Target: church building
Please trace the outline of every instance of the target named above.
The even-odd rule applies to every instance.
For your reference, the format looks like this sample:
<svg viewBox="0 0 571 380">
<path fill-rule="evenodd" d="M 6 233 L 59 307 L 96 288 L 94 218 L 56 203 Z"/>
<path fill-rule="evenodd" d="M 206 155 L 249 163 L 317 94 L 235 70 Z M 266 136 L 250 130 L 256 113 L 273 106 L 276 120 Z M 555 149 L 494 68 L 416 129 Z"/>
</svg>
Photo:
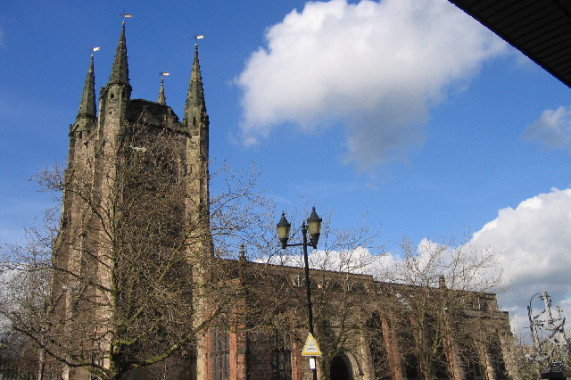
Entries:
<svg viewBox="0 0 571 380">
<path fill-rule="evenodd" d="M 61 228 L 54 252 L 54 294 L 57 298 L 56 333 L 67 338 L 50 348 L 65 365 L 64 378 L 71 380 L 101 379 L 109 368 L 121 374 L 121 379 L 224 380 L 308 380 L 313 379 L 358 380 L 390 379 L 395 380 L 433 379 L 498 380 L 517 378 L 508 359 L 508 344 L 511 337 L 507 312 L 500 311 L 494 294 L 448 289 L 444 277 L 436 287 L 420 287 L 380 282 L 368 275 L 319 270 L 310 270 L 315 318 L 315 342 L 308 340 L 306 287 L 302 268 L 248 262 L 244 251 L 236 261 L 215 258 L 210 228 L 209 151 L 209 124 L 198 52 L 196 45 L 182 122 L 166 102 L 162 80 L 157 101 L 131 99 L 125 28 L 123 24 L 111 72 L 96 105 L 94 63 L 91 59 L 76 120 L 70 127 L 68 162 L 64 180 Z"/>
</svg>

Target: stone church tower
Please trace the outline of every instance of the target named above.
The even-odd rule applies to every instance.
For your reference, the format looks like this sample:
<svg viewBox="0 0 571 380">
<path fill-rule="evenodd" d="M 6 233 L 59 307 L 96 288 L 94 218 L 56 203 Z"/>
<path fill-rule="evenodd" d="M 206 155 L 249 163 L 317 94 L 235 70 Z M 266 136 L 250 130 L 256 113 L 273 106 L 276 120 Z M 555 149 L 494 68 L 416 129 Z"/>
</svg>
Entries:
<svg viewBox="0 0 571 380">
<path fill-rule="evenodd" d="M 205 264 L 213 254 L 209 228 L 209 119 L 206 109 L 197 45 L 195 50 L 182 122 L 167 104 L 162 80 L 157 101 L 131 99 L 125 27 L 123 23 L 109 79 L 100 92 L 98 113 L 95 91 L 94 58 L 90 62 L 76 119 L 70 127 L 68 165 L 65 173 L 61 230 L 56 243 L 54 264 L 61 269 L 55 277 L 54 290 L 63 289 L 60 303 L 63 319 L 62 334 L 67 334 L 79 352 L 88 351 L 93 344 L 108 350 L 112 340 L 104 338 L 107 325 L 118 325 L 115 305 L 125 302 L 121 297 L 144 297 L 134 284 L 133 295 L 117 295 L 118 283 L 128 275 L 116 271 L 119 261 L 129 259 L 117 252 L 132 251 L 165 266 L 163 256 L 170 254 L 184 257 L 184 263 L 175 265 L 183 275 L 168 267 L 169 274 L 189 283 L 203 281 Z M 191 290 L 188 303 L 188 324 L 192 325 L 202 306 L 199 290 Z M 67 379 L 89 379 L 89 373 L 72 365 L 64 374 Z M 148 269 L 153 265 L 143 261 L 138 279 L 161 276 L 158 269 Z M 189 372 L 202 373 L 204 364 L 187 358 L 186 363 L 194 361 Z M 85 313 L 85 326 L 64 326 L 69 321 L 76 321 Z M 201 357 L 201 349 L 195 345 L 191 357 Z M 160 258 L 148 258 L 161 252 L 162 247 L 166 252 Z M 110 358 L 101 357 L 98 361 L 103 365 Z M 144 246 L 144 241 L 151 242 L 157 246 Z"/>
<path fill-rule="evenodd" d="M 71 171 L 84 165 L 89 161 L 96 161 L 95 166 L 103 161 L 113 161 L 112 157 L 118 154 L 118 140 L 124 139 L 128 130 L 127 126 L 138 123 L 153 128 L 165 128 L 180 136 L 185 145 L 180 152 L 182 162 L 186 170 L 201 174 L 192 177 L 193 181 L 187 185 L 196 191 L 189 192 L 196 196 L 189 206 L 197 212 L 204 212 L 208 209 L 209 195 L 208 181 L 209 127 L 209 119 L 206 108 L 198 55 L 198 45 L 195 46 L 194 57 L 182 124 L 171 108 L 167 105 L 162 81 L 157 102 L 140 99 L 130 99 L 132 88 L 129 81 L 125 28 L 123 24 L 109 80 L 101 90 L 99 100 L 99 116 L 96 113 L 94 64 L 92 56 L 85 82 L 78 113 L 75 122 L 70 126 L 68 166 Z M 65 202 L 64 214 L 73 213 L 73 202 Z M 102 164 L 99 170 L 110 169 L 107 165 Z"/>
</svg>

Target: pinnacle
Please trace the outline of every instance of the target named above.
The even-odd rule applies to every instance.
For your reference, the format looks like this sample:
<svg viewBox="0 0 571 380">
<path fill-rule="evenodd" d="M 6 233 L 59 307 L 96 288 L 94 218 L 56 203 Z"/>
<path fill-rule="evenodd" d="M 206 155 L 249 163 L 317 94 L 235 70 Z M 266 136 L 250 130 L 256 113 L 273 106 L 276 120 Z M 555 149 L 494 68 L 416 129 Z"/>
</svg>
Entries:
<svg viewBox="0 0 571 380">
<path fill-rule="evenodd" d="M 94 58 L 91 54 L 90 65 L 86 77 L 83 91 L 77 117 L 78 119 L 81 117 L 96 118 L 95 89 L 94 66 Z"/>
<path fill-rule="evenodd" d="M 166 100 L 164 88 L 164 80 L 162 77 L 160 80 L 160 86 L 159 93 L 158 97 L 157 102 L 162 105 L 166 105 Z"/>
<path fill-rule="evenodd" d="M 109 83 L 122 84 L 129 84 L 127 54 L 127 50 L 125 34 L 125 25 L 123 22 L 120 36 L 115 55 L 114 64 L 113 62 L 112 71 L 109 79 Z"/>
<path fill-rule="evenodd" d="M 199 61 L 198 50 L 198 45 L 195 45 L 194 57 L 190 80 L 184 112 L 184 121 L 186 125 L 191 119 L 190 115 L 197 112 L 200 113 L 205 113 L 206 109 L 204 97 L 204 93 Z"/>
</svg>

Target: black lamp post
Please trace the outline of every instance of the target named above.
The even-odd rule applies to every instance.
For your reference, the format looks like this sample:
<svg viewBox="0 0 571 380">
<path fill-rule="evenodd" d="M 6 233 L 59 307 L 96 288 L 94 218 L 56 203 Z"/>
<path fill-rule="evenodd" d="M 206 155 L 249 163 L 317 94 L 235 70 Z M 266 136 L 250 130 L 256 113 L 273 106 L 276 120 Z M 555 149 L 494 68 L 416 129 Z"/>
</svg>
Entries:
<svg viewBox="0 0 571 380">
<path fill-rule="evenodd" d="M 283 250 L 287 247 L 299 246 L 303 247 L 304 262 L 305 278 L 308 312 L 308 322 L 309 332 L 314 335 L 313 317 L 311 297 L 311 292 L 309 270 L 308 256 L 307 247 L 310 246 L 314 249 L 316 249 L 320 234 L 322 220 L 317 214 L 314 206 L 311 215 L 307 220 L 302 222 L 302 243 L 296 243 L 288 244 L 290 233 L 291 225 L 287 220 L 283 212 L 281 218 L 277 226 L 277 233 Z M 313 379 L 317 380 L 316 368 L 312 368 L 313 375 Z M 309 242 L 308 239 L 308 231 L 309 233 Z"/>
</svg>

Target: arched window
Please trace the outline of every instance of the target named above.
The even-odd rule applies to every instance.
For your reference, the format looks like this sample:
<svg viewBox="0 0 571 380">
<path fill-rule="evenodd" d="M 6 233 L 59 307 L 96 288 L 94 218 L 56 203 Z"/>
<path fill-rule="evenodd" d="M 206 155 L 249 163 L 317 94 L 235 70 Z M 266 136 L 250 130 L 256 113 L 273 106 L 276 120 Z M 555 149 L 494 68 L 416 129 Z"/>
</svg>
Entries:
<svg viewBox="0 0 571 380">
<path fill-rule="evenodd" d="M 212 380 L 225 380 L 229 379 L 229 335 L 227 331 L 214 329 L 211 333 L 211 356 Z"/>
<path fill-rule="evenodd" d="M 276 331 L 273 338 L 272 361 L 272 380 L 291 380 L 291 351 L 285 341 L 283 337 L 280 333 Z"/>
<path fill-rule="evenodd" d="M 492 359 L 492 363 L 491 363 L 495 373 L 495 378 L 498 380 L 508 380 L 506 365 L 503 358 L 503 353 L 501 348 L 501 344 L 498 337 L 494 336 L 491 341 L 488 350 L 489 355 Z"/>
<path fill-rule="evenodd" d="M 367 323 L 367 334 L 369 341 L 369 346 L 372 359 L 373 368 L 373 372 L 375 376 L 375 379 L 390 380 L 390 368 L 387 351 L 386 350 L 386 344 L 383 332 L 382 321 L 378 313 L 374 313 Z"/>
<path fill-rule="evenodd" d="M 286 349 L 274 349 L 272 352 L 272 380 L 291 380 L 291 351 Z"/>
</svg>

